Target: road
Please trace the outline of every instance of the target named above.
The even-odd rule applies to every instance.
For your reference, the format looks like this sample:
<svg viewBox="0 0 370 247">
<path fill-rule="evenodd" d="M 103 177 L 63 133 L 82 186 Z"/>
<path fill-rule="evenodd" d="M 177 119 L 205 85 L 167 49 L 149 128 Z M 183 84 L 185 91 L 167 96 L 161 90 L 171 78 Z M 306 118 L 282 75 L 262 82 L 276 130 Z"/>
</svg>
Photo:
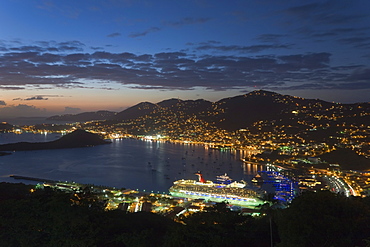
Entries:
<svg viewBox="0 0 370 247">
<path fill-rule="evenodd" d="M 336 176 L 331 176 L 325 175 L 323 178 L 329 187 L 332 192 L 339 193 L 344 195 L 348 197 L 352 195 L 356 195 L 356 194 L 352 187 L 348 184 L 341 178 Z"/>
</svg>

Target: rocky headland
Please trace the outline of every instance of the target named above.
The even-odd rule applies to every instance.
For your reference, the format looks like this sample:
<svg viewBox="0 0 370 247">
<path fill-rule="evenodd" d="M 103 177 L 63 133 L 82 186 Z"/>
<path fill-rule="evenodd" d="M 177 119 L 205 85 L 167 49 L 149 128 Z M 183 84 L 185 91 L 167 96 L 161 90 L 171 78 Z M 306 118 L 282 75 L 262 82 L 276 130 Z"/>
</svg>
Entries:
<svg viewBox="0 0 370 247">
<path fill-rule="evenodd" d="M 84 130 L 78 129 L 64 136 L 57 140 L 48 142 L 38 142 L 34 143 L 28 142 L 21 142 L 8 144 L 4 144 L 0 145 L 0 151 L 29 151 L 34 150 L 53 149 L 76 148 L 83 147 L 87 147 L 106 144 L 112 143 L 110 141 L 104 140 L 98 135 L 93 133 L 88 132 Z"/>
</svg>

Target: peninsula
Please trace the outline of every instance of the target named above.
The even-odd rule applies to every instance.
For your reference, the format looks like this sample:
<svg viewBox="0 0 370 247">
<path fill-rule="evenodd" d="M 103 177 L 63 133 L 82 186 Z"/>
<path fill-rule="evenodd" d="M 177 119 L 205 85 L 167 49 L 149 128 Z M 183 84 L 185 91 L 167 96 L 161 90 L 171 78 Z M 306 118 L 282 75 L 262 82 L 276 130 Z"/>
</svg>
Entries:
<svg viewBox="0 0 370 247">
<path fill-rule="evenodd" d="M 7 144 L 0 145 L 0 151 L 29 151 L 33 150 L 54 149 L 74 148 L 83 147 L 87 147 L 91 146 L 107 144 L 112 143 L 109 141 L 103 140 L 99 135 L 92 133 L 86 131 L 81 129 L 78 129 L 64 136 L 57 140 L 48 142 L 38 142 L 34 143 L 26 142 L 22 142 Z"/>
</svg>

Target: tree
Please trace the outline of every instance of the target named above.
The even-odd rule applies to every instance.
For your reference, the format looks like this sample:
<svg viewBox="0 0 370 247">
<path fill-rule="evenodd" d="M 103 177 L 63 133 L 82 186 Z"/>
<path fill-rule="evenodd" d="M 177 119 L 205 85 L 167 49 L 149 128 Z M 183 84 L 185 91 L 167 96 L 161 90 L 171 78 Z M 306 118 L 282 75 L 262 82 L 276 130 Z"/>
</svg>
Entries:
<svg viewBox="0 0 370 247">
<path fill-rule="evenodd" d="M 281 242 L 278 246 L 290 247 L 291 246 L 337 246 L 335 247 L 365 246 L 365 239 L 370 237 L 370 227 L 368 223 L 370 219 L 369 205 L 361 198 L 347 197 L 326 191 L 320 191 L 318 192 L 307 192 L 293 200 L 289 208 L 277 211 L 276 217 L 276 221 L 278 228 Z"/>
</svg>

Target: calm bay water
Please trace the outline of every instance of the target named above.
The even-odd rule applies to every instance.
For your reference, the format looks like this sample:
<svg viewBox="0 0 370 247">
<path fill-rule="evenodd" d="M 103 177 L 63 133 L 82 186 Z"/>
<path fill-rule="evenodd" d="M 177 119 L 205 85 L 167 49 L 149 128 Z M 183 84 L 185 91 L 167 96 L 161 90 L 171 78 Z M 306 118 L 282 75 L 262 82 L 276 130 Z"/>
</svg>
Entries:
<svg viewBox="0 0 370 247">
<path fill-rule="evenodd" d="M 111 144 L 85 148 L 51 150 L 23 151 L 14 152 L 10 155 L 0 157 L 0 181 L 13 182 L 21 182 L 8 176 L 13 174 L 47 179 L 73 181 L 80 183 L 110 186 L 120 188 L 127 188 L 158 192 L 167 192 L 173 181 L 180 179 L 197 179 L 194 173 L 198 171 L 202 172 L 206 180 L 214 180 L 216 176 L 226 173 L 235 180 L 244 180 L 249 183 L 251 178 L 262 168 L 256 165 L 247 165 L 240 161 L 241 157 L 249 154 L 245 151 L 223 151 L 207 148 L 201 145 L 196 145 L 147 141 L 132 139 L 124 139 L 120 140 L 112 140 Z M 23 141 L 34 142 L 40 142 L 56 140 L 61 134 L 37 134 L 25 133 L 18 135 L 11 133 L 0 134 L 0 144 L 11 143 Z"/>
</svg>

